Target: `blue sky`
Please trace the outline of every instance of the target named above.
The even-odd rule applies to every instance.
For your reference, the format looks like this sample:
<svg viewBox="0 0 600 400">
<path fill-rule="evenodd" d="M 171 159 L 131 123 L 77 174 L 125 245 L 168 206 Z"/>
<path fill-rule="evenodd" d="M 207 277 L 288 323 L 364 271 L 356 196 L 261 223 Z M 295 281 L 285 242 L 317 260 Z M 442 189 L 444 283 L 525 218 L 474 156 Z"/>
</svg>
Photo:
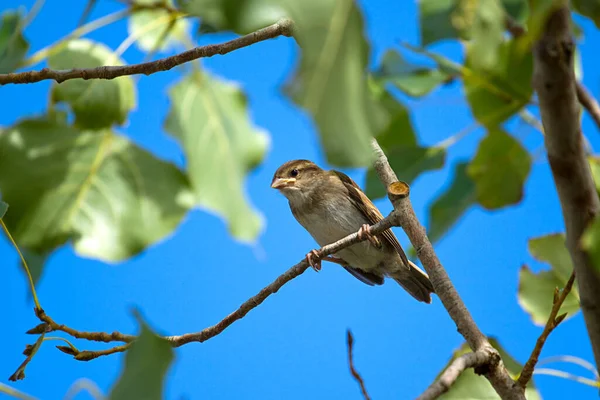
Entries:
<svg viewBox="0 0 600 400">
<path fill-rule="evenodd" d="M 68 246 L 52 255 L 37 289 L 41 304 L 54 319 L 79 329 L 136 332 L 131 310 L 135 305 L 159 333 L 174 334 L 198 331 L 217 322 L 299 260 L 316 244 L 293 218 L 283 197 L 268 187 L 274 170 L 283 162 L 295 158 L 308 158 L 325 165 L 313 124 L 277 91 L 290 74 L 298 55 L 293 40 L 282 38 L 202 61 L 204 66 L 215 74 L 239 82 L 248 95 L 253 122 L 271 133 L 271 148 L 264 162 L 247 178 L 247 190 L 253 204 L 263 213 L 267 224 L 255 247 L 232 241 L 221 219 L 201 211 L 192 211 L 172 236 L 132 259 L 115 266 L 76 257 Z M 367 287 L 335 265 L 326 264 L 319 274 L 309 270 L 223 333 L 203 344 L 189 344 L 176 350 L 176 359 L 166 383 L 166 399 L 245 399 L 361 398 L 359 388 L 347 371 L 345 332 L 350 327 L 355 335 L 355 364 L 374 400 L 413 398 L 426 388 L 463 340 L 437 298 L 429 305 L 415 302 L 392 281 L 381 287 Z M 499 339 L 509 353 L 524 363 L 540 331 L 516 302 L 518 268 L 524 263 L 541 268 L 527 252 L 527 238 L 564 230 L 561 213 L 548 164 L 540 151 L 543 141 L 540 133 L 522 125 L 512 124 L 511 132 L 536 154 L 522 204 L 491 213 L 475 206 L 434 248 L 482 331 Z M 77 379 L 89 378 L 107 394 L 124 361 L 119 354 L 85 363 L 76 361 L 54 349 L 48 341 L 27 368 L 26 379 L 12 386 L 44 399 L 60 399 Z M 4 304 L 0 334 L 0 380 L 2 384 L 23 360 L 22 351 L 32 338 L 23 333 L 37 323 L 15 253 L 6 240 L 0 240 L 0 256 L 4 265 L 0 282 L 0 304 Z M 181 72 L 176 70 L 138 79 L 138 106 L 121 132 L 161 157 L 181 164 L 181 151 L 162 129 L 169 105 L 166 88 L 181 79 Z M 474 122 L 457 85 L 452 85 L 421 101 L 406 99 L 422 144 L 436 144 Z M 400 41 L 419 44 L 416 1 L 361 1 L 373 50 L 373 63 Z M 420 177 L 410 190 L 417 215 L 425 221 L 427 205 L 446 187 L 454 164 L 472 155 L 484 133 L 480 129 L 450 148 L 446 168 Z M 49 1 L 25 33 L 36 51 L 70 32 L 76 25 L 86 2 L 74 2 L 70 7 Z M 10 125 L 20 118 L 44 111 L 50 82 L 2 87 L 0 125 Z M 581 314 L 562 324 L 551 336 L 541 357 L 567 354 L 594 361 Z M 595 96 L 600 94 L 598 67 L 600 38 L 592 23 L 582 22 L 587 35 L 581 45 L 585 83 Z M 595 397 L 596 389 L 553 377 L 535 377 L 544 399 Z M 125 20 L 88 35 L 115 49 L 127 35 Z M 99 1 L 92 19 L 121 8 L 117 1 Z M 586 115 L 583 128 L 594 147 L 598 145 L 598 132 Z M 457 44 L 440 44 L 433 48 L 459 58 Z M 139 62 L 143 55 L 133 47 L 123 56 L 129 63 Z M 386 200 L 375 202 L 385 215 L 392 208 Z M 201 42 L 228 40 L 232 35 L 215 35 Z M 364 171 L 348 171 L 362 185 Z M 7 9 L 23 4 L 11 0 L 1 6 Z M 397 229 L 400 241 L 407 246 L 407 238 Z M 90 343 L 89 349 L 105 347 Z M 89 345 L 78 341 L 79 349 Z M 91 398 L 83 393 L 77 399 Z"/>
</svg>

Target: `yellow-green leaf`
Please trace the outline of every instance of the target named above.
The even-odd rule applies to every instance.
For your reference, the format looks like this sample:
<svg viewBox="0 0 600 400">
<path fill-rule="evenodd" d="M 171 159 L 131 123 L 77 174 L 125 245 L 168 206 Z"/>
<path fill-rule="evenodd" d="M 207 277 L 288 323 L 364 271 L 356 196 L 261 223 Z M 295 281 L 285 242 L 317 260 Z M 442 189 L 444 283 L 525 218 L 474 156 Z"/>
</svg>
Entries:
<svg viewBox="0 0 600 400">
<path fill-rule="evenodd" d="M 518 301 L 520 305 L 530 316 L 535 324 L 541 326 L 545 324 L 552 308 L 555 288 L 563 289 L 573 270 L 571 259 L 565 244 L 565 237 L 561 234 L 553 234 L 529 240 L 529 250 L 533 257 L 538 260 L 549 264 L 551 268 L 534 273 L 526 264 L 521 269 L 519 275 Z M 567 312 L 569 318 L 576 314 L 579 309 L 579 297 L 577 285 L 574 286 L 562 305 L 560 313 Z"/>
<path fill-rule="evenodd" d="M 3 13 L 0 28 L 0 74 L 13 72 L 17 68 L 29 49 L 29 44 L 23 35 L 21 26 L 22 20 L 20 12 L 8 10 Z"/>
<path fill-rule="evenodd" d="M 147 9 L 135 10 L 128 21 L 128 32 L 136 38 L 136 42 L 140 49 L 147 52 L 155 50 L 160 51 L 165 51 L 184 40 L 189 31 L 189 22 L 176 12 L 171 12 L 164 8 L 157 8 L 153 9 Z M 141 6 L 153 4 L 157 4 L 156 0 L 136 0 L 136 6 Z M 172 0 L 167 0 L 165 5 L 172 7 Z"/>
<path fill-rule="evenodd" d="M 95 79 L 91 80 L 75 79 L 69 80 L 60 84 L 54 84 L 52 88 L 52 101 L 57 102 L 66 102 L 75 116 L 75 123 L 79 128 L 100 129 L 109 127 L 115 124 L 124 124 L 129 113 L 136 105 L 136 92 L 133 80 L 129 75 L 109 80 Z M 49 57 L 48 62 L 50 69 L 92 68 L 107 65 L 124 65 L 123 61 L 119 58 L 104 44 L 85 39 L 70 40 L 61 51 Z"/>
<path fill-rule="evenodd" d="M 213 77 L 205 73 L 195 72 L 186 77 L 170 89 L 171 108 L 165 124 L 165 129 L 179 140 L 186 155 L 187 171 L 198 205 L 213 211 L 226 219 L 231 235 L 246 242 L 255 239 L 261 230 L 262 218 L 249 204 L 244 188 L 245 175 L 261 162 L 269 145 L 269 137 L 264 131 L 254 126 L 249 118 L 245 96 L 236 85 Z"/>
</svg>

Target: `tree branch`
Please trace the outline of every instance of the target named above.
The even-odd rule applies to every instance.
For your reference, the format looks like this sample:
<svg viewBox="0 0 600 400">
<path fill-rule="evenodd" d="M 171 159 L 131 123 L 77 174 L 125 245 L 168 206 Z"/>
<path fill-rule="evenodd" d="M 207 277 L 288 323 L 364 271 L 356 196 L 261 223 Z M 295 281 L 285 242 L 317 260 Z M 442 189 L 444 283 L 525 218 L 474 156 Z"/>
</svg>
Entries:
<svg viewBox="0 0 600 400">
<path fill-rule="evenodd" d="M 570 292 L 575 279 L 574 273 L 573 272 L 559 296 L 559 290 L 557 287 L 555 290 L 553 302 L 553 306 L 543 331 L 539 338 L 537 339 L 536 344 L 517 381 L 517 383 L 524 389 L 531 378 L 543 347 L 550 333 L 564 320 L 568 313 L 564 313 L 557 317 L 559 311 L 567 296 Z"/>
<path fill-rule="evenodd" d="M 348 358 L 348 362 L 351 374 L 360 386 L 362 394 L 365 400 L 371 400 L 367 392 L 365 384 L 361 376 L 356 370 L 354 366 L 353 357 L 353 336 L 350 330 L 347 330 L 347 338 Z"/>
<path fill-rule="evenodd" d="M 600 277 L 596 272 L 590 257 L 584 252 L 579 244 L 582 235 L 588 225 L 598 213 L 600 205 L 583 144 L 583 138 L 579 118 L 580 111 L 577 95 L 577 87 L 574 72 L 574 42 L 571 31 L 571 20 L 568 2 L 564 0 L 562 7 L 552 13 L 547 21 L 541 37 L 534 47 L 534 65 L 533 86 L 538 95 L 542 120 L 546 134 L 545 141 L 549 162 L 561 204 L 566 228 L 566 244 L 572 259 L 580 293 L 581 307 L 591 342 L 597 369 L 600 364 L 600 286 Z"/>
<path fill-rule="evenodd" d="M 166 71 L 185 63 L 200 58 L 213 56 L 218 54 L 223 55 L 241 48 L 263 41 L 280 36 L 292 36 L 293 22 L 288 19 L 282 19 L 276 23 L 244 36 L 219 44 L 215 44 L 198 47 L 189 50 L 172 56 L 150 62 L 120 66 L 105 66 L 93 68 L 64 70 L 52 70 L 47 68 L 37 71 L 31 71 L 16 73 L 0 74 L 0 85 L 12 83 L 17 84 L 38 82 L 44 80 L 54 80 L 59 83 L 72 79 L 80 78 L 85 80 L 92 79 L 113 79 L 121 76 L 141 74 L 149 75 L 161 71 Z"/>
<path fill-rule="evenodd" d="M 464 354 L 454 360 L 446 369 L 437 380 L 432 383 L 416 400 L 432 400 L 437 398 L 448 391 L 458 378 L 466 369 L 479 367 L 490 363 L 491 358 L 493 355 L 486 351 L 481 350 Z"/>
<path fill-rule="evenodd" d="M 502 399 L 525 399 L 523 391 L 518 388 L 506 370 L 497 350 L 493 348 L 485 336 L 480 331 L 452 283 L 436 254 L 423 226 L 419 222 L 412 207 L 408 194 L 407 185 L 397 185 L 397 178 L 379 144 L 374 138 L 371 143 L 376 157 L 374 167 L 381 181 L 388 189 L 388 195 L 393 204 L 398 221 L 410 240 L 430 279 L 437 295 L 442 302 L 448 313 L 455 323 L 459 332 L 465 339 L 474 352 L 481 351 L 489 352 L 492 356 L 489 361 L 487 370 L 484 374 Z"/>
<path fill-rule="evenodd" d="M 577 96 L 578 100 L 581 104 L 588 112 L 600 130 L 600 106 L 596 100 L 584 86 L 581 82 L 576 82 Z M 505 27 L 513 37 L 517 38 L 527 34 L 526 29 L 522 26 L 510 16 L 505 16 Z"/>
</svg>

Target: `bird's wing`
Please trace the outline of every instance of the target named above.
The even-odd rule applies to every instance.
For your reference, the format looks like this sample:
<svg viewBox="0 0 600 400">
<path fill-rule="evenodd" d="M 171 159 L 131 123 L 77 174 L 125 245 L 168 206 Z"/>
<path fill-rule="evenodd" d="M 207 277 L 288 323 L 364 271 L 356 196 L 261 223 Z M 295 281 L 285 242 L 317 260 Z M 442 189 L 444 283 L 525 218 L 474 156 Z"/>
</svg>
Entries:
<svg viewBox="0 0 600 400">
<path fill-rule="evenodd" d="M 372 225 L 377 223 L 383 219 L 384 217 L 371 201 L 362 191 L 358 185 L 349 177 L 344 173 L 337 171 L 332 171 L 342 182 L 345 186 L 352 201 L 355 206 L 368 220 Z M 409 269 L 411 268 L 405 253 L 393 232 L 389 228 L 378 236 L 382 238 L 396 250 L 405 266 Z"/>
<path fill-rule="evenodd" d="M 376 274 L 367 272 L 344 265 L 343 267 L 356 278 L 362 282 L 371 286 L 378 285 L 382 285 L 384 282 L 384 277 Z"/>
</svg>

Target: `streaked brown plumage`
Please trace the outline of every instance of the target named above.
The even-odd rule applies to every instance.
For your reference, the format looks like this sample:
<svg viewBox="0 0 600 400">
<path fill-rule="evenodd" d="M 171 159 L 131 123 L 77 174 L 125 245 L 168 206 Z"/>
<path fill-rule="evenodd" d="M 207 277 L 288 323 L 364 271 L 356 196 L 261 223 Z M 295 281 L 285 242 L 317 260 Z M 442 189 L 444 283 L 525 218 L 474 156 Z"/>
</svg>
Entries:
<svg viewBox="0 0 600 400">
<path fill-rule="evenodd" d="M 385 276 L 390 276 L 417 300 L 430 303 L 434 291 L 428 276 L 413 263 L 408 260 L 396 237 L 390 229 L 375 237 L 370 236 L 367 227 L 381 221 L 384 217 L 353 180 L 343 173 L 335 170 L 325 171 L 309 160 L 294 160 L 285 163 L 275 172 L 271 186 L 277 189 L 288 199 L 291 210 L 297 221 L 307 230 L 320 246 L 332 243 L 360 229 L 370 240 L 353 245 L 338 252 L 334 260 L 328 259 L 340 264 L 354 276 L 368 285 L 382 285 Z M 311 252 L 306 257 L 311 262 Z"/>
</svg>

